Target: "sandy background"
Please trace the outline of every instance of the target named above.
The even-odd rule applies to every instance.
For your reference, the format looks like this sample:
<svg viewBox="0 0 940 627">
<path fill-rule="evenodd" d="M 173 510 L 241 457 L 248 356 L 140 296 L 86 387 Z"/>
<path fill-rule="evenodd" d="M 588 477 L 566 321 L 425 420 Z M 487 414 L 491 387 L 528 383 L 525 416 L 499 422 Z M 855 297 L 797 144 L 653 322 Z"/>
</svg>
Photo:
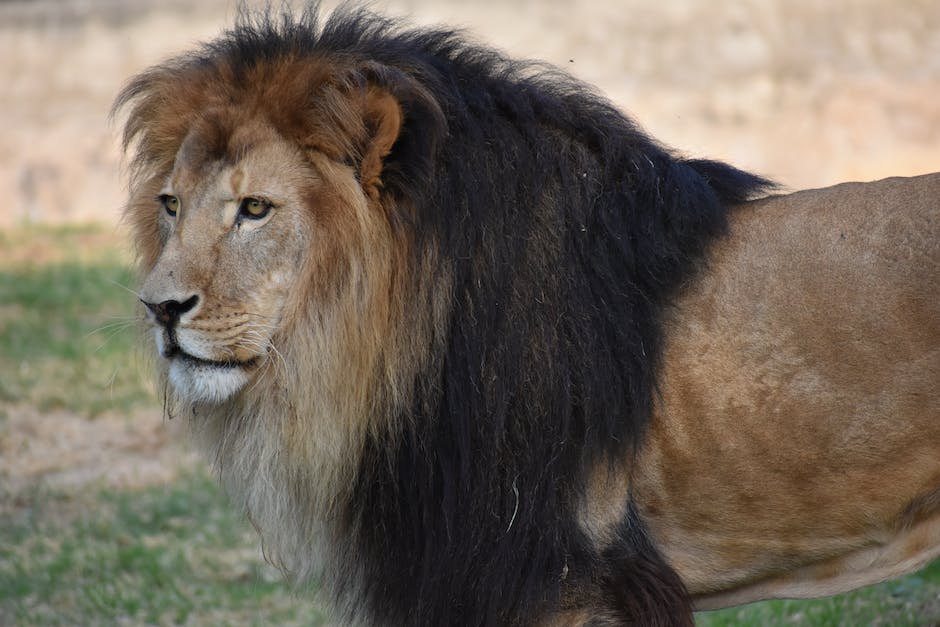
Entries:
<svg viewBox="0 0 940 627">
<path fill-rule="evenodd" d="M 516 56 L 545 59 L 595 85 L 663 142 L 692 155 L 722 158 L 769 176 L 794 189 L 838 182 L 940 170 L 940 3 L 935 0 L 756 0 L 718 3 L 711 0 L 532 0 L 512 3 L 489 0 L 396 0 L 372 5 L 391 14 L 410 14 L 415 22 L 466 26 L 476 37 Z M 128 77 L 152 64 L 216 35 L 233 20 L 233 1 L 167 2 L 104 0 L 35 0 L 0 3 L 0 75 L 4 80 L 0 103 L 0 228 L 35 221 L 117 221 L 124 191 L 115 126 L 107 118 L 111 101 Z"/>
</svg>

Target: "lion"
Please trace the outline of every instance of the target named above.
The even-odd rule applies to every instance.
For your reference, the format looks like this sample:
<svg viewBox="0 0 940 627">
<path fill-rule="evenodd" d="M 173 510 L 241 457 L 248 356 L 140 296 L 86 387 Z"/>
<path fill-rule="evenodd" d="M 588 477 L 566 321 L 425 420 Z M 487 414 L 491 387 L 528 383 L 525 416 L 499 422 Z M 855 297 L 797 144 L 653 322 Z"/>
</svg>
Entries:
<svg viewBox="0 0 940 627">
<path fill-rule="evenodd" d="M 420 30 L 364 10 L 341 8 L 322 22 L 315 5 L 300 15 L 245 14 L 222 38 L 134 77 L 114 105 L 125 114 L 124 147 L 133 154 L 127 215 L 140 261 L 142 311 L 152 333 L 170 412 L 184 415 L 227 491 L 259 532 L 266 554 L 295 583 L 314 581 L 344 625 L 692 625 L 692 612 L 767 598 L 829 595 L 914 570 L 940 554 L 940 174 L 782 194 L 767 180 L 716 161 L 685 158 L 663 147 L 589 87 L 543 64 L 511 60 L 450 30 Z"/>
</svg>

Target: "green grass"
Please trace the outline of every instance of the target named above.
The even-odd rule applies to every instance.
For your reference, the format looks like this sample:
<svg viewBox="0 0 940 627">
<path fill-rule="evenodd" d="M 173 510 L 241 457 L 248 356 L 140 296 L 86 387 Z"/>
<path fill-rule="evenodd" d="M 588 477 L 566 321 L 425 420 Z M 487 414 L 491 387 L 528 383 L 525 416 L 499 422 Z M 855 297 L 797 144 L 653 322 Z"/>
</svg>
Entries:
<svg viewBox="0 0 940 627">
<path fill-rule="evenodd" d="M 17 506 L 0 514 L 0 624 L 33 625 L 70 625 L 143 624 L 322 625 L 323 618 L 310 601 L 293 595 L 281 581 L 279 574 L 261 560 L 255 531 L 225 500 L 212 480 L 200 473 L 187 476 L 172 485 L 133 491 L 91 493 L 83 496 L 38 492 L 18 499 Z"/>
<path fill-rule="evenodd" d="M 920 572 L 897 580 L 857 590 L 830 598 L 809 600 L 778 600 L 762 602 L 740 607 L 696 614 L 696 624 L 702 627 L 716 627 L 805 625 L 817 627 L 849 627 L 882 625 L 886 627 L 917 627 L 940 624 L 940 562 L 936 562 Z"/>
<path fill-rule="evenodd" d="M 132 490 L 106 490 L 92 486 L 68 490 L 50 488 L 41 479 L 23 488 L 22 481 L 8 483 L 0 471 L 0 625 L 143 625 L 162 624 L 227 625 L 321 625 L 324 619 L 312 600 L 295 596 L 261 557 L 257 535 L 243 515 L 230 506 L 213 480 L 204 472 L 191 472 L 171 484 Z M 136 299 L 131 290 L 136 281 L 129 256 L 120 252 L 117 235 L 101 227 L 30 227 L 0 233 L 0 452 L 10 424 L 3 421 L 4 407 L 14 403 L 35 407 L 42 413 L 64 409 L 94 422 L 99 413 L 126 415 L 156 405 L 134 320 Z"/>
<path fill-rule="evenodd" d="M 87 489 L 69 492 L 50 490 L 41 481 L 29 489 L 6 490 L 0 474 L 0 625 L 165 625 L 319 625 L 325 620 L 313 601 L 293 595 L 259 555 L 258 538 L 245 519 L 228 504 L 211 478 L 194 471 L 171 484 L 136 490 Z M 156 404 L 138 348 L 137 328 L 131 323 L 136 299 L 125 287 L 136 283 L 127 256 L 118 252 L 115 236 L 99 228 L 34 228 L 0 233 L 0 446 L 4 440 L 3 404 L 28 404 L 41 410 L 62 409 L 93 418 L 104 411 L 127 413 Z M 773 601 L 697 615 L 697 624 L 705 627 L 799 625 L 824 626 L 886 625 L 903 626 L 940 625 L 940 561 L 915 575 L 829 599 L 809 601 Z"/>
<path fill-rule="evenodd" d="M 135 407 L 154 404 L 145 361 L 137 349 L 138 326 L 133 322 L 136 299 L 126 286 L 133 286 L 136 280 L 129 261 L 120 255 L 101 229 L 74 228 L 26 229 L 0 234 L 0 402 L 29 404 L 43 410 L 66 408 L 92 416 L 109 410 L 125 412 Z"/>
</svg>

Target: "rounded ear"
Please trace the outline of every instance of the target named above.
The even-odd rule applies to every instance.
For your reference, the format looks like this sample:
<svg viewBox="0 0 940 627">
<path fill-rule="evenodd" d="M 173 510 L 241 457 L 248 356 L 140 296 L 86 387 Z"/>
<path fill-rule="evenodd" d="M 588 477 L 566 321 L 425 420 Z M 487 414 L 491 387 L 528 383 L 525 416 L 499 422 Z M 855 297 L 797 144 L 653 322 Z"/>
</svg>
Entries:
<svg viewBox="0 0 940 627">
<path fill-rule="evenodd" d="M 406 196 L 421 195 L 421 187 L 429 182 L 438 145 L 447 133 L 445 116 L 430 90 L 404 71 L 377 63 L 369 63 L 360 67 L 360 76 L 365 84 L 362 116 L 366 132 L 365 145 L 360 148 L 360 182 L 368 195 L 377 200 L 383 192 Z"/>
<path fill-rule="evenodd" d="M 360 182 L 368 194 L 377 200 L 382 183 L 381 178 L 384 160 L 392 152 L 392 148 L 399 137 L 404 123 L 404 113 L 398 100 L 389 92 L 381 88 L 369 85 L 366 92 L 363 114 L 363 121 L 367 132 L 366 143 L 361 154 L 360 171 Z"/>
</svg>

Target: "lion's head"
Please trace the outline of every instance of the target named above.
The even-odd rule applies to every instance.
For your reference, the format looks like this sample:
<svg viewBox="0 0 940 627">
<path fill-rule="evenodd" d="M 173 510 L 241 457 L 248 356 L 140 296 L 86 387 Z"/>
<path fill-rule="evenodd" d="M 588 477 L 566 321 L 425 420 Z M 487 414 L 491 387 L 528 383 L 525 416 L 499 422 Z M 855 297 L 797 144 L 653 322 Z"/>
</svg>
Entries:
<svg viewBox="0 0 940 627">
<path fill-rule="evenodd" d="M 765 182 L 718 163 L 677 160 L 584 86 L 543 66 L 514 62 L 445 31 L 412 31 L 366 12 L 340 11 L 321 27 L 313 10 L 300 19 L 249 18 L 220 40 L 136 77 L 117 100 L 128 115 L 124 144 L 135 148 L 128 210 L 144 277 L 140 294 L 173 399 L 187 409 L 225 484 L 256 525 L 275 559 L 296 577 L 318 576 L 349 618 L 368 624 L 529 623 L 565 603 L 630 619 L 689 612 L 680 583 L 637 530 L 641 524 L 619 496 L 603 508 L 584 504 L 610 468 L 627 465 L 646 423 L 661 336 L 655 316 L 725 224 L 725 205 L 760 188 Z M 595 594 L 593 583 L 646 587 L 647 606 L 634 607 L 616 595 Z M 633 551 L 625 563 L 609 551 Z"/>
<path fill-rule="evenodd" d="M 124 141 L 137 147 L 128 216 L 134 231 L 145 277 L 140 293 L 171 388 L 184 403 L 220 404 L 273 371 L 300 366 L 286 356 L 297 353 L 303 366 L 338 370 L 368 387 L 392 333 L 389 326 L 404 313 L 400 285 L 406 278 L 409 235 L 396 227 L 404 194 L 395 194 L 394 181 L 409 178 L 410 190 L 422 175 L 417 165 L 400 164 L 396 171 L 383 177 L 383 164 L 397 141 L 399 152 L 429 151 L 440 113 L 419 84 L 399 71 L 364 60 L 311 59 L 291 47 L 297 41 L 283 41 L 276 63 L 261 63 L 251 57 L 220 57 L 209 63 L 168 64 L 138 77 L 119 97 L 119 106 L 132 106 Z M 404 108 L 431 121 L 425 137 L 400 142 Z M 313 36 L 298 29 L 294 37 Z"/>
</svg>

